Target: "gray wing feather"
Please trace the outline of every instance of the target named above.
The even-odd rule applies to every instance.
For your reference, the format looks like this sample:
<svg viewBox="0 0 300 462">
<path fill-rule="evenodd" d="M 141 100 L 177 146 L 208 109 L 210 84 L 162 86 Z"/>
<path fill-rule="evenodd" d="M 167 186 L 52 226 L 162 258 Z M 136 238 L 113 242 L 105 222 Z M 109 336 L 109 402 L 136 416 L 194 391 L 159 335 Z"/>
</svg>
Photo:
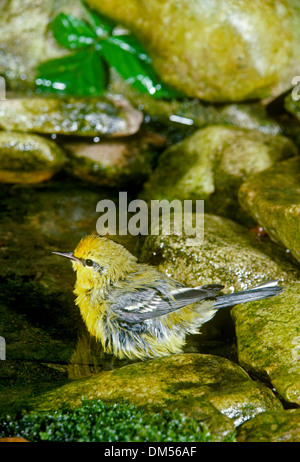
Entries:
<svg viewBox="0 0 300 462">
<path fill-rule="evenodd" d="M 117 316 L 121 317 L 124 322 L 135 323 L 167 314 L 194 303 L 206 299 L 215 299 L 215 296 L 219 293 L 223 286 L 215 284 L 213 285 L 200 286 L 196 288 L 183 287 L 175 288 L 170 288 L 169 292 L 148 288 L 126 293 L 114 290 L 113 295 L 113 299 L 110 299 L 110 307 Z"/>
</svg>

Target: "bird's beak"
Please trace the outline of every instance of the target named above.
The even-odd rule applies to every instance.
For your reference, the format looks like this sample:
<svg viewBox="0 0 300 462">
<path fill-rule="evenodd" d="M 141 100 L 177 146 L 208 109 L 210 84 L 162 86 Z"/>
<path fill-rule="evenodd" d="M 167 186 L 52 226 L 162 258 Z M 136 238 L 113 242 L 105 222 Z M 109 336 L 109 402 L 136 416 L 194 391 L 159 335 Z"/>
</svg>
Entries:
<svg viewBox="0 0 300 462">
<path fill-rule="evenodd" d="M 80 260 L 74 256 L 74 253 L 70 252 L 51 252 L 54 254 L 68 258 L 79 263 L 82 263 L 81 260 Z"/>
</svg>

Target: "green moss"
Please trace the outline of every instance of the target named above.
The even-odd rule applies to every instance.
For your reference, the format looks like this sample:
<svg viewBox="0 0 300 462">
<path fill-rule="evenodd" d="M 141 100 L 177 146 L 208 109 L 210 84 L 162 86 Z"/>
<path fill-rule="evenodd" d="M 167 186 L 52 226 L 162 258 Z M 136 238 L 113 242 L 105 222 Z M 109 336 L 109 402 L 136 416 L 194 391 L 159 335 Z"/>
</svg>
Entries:
<svg viewBox="0 0 300 462">
<path fill-rule="evenodd" d="M 0 420 L 0 436 L 14 436 L 19 435 L 31 441 L 74 442 L 113 442 L 117 441 L 126 442 L 175 442 L 196 442 L 211 441 L 211 437 L 207 430 L 195 420 L 187 417 L 178 411 L 170 412 L 166 410 L 160 413 L 152 414 L 139 409 L 135 406 L 127 403 L 113 404 L 107 404 L 99 400 L 89 400 L 83 399 L 80 408 L 73 408 L 66 404 L 61 410 L 52 412 L 28 413 L 24 412 L 13 420 L 8 416 Z M 235 436 L 231 435 L 228 440 L 233 441 Z"/>
</svg>

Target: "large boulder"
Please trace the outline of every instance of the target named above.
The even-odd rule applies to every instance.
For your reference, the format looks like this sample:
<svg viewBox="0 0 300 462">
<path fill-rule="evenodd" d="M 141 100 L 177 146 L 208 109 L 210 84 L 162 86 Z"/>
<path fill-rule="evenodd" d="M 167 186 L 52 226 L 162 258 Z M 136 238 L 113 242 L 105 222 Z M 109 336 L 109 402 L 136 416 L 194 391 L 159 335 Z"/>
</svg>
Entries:
<svg viewBox="0 0 300 462">
<path fill-rule="evenodd" d="M 117 21 L 124 24 L 134 32 L 150 52 L 155 68 L 165 81 L 189 96 L 217 102 L 226 101 L 240 101 L 248 99 L 276 96 L 291 87 L 291 80 L 299 71 L 300 13 L 297 0 L 282 0 L 275 2 L 255 2 L 227 0 L 218 3 L 199 0 L 154 0 L 150 3 L 144 0 L 130 0 L 126 2 L 119 0 L 89 0 L 88 4 Z"/>
<path fill-rule="evenodd" d="M 205 199 L 205 210 L 235 219 L 243 215 L 239 209 L 237 197 L 239 188 L 248 176 L 266 169 L 280 160 L 297 155 L 297 148 L 289 138 L 280 135 L 274 136 L 254 130 L 239 129 L 220 125 L 213 125 L 196 131 L 189 137 L 165 150 L 159 159 L 157 167 L 144 186 L 143 196 L 147 199 L 166 199 L 170 200 L 177 199 Z"/>
<path fill-rule="evenodd" d="M 201 233 L 195 238 L 190 238 L 185 235 L 176 235 L 172 229 L 170 235 L 154 234 L 147 236 L 140 252 L 140 259 L 158 266 L 161 271 L 187 285 L 194 286 L 215 283 L 224 285 L 226 292 L 244 290 L 269 280 L 276 279 L 286 283 L 295 282 L 299 277 L 299 270 L 290 263 L 278 250 L 275 245 L 268 241 L 261 242 L 244 227 L 229 219 L 205 213 L 204 220 L 204 239 L 201 243 Z"/>
<path fill-rule="evenodd" d="M 60 408 L 66 400 L 73 406 L 80 406 L 82 395 L 87 399 L 99 399 L 109 402 L 116 402 L 126 400 L 138 406 L 151 410 L 157 411 L 166 408 L 170 410 L 179 409 L 184 413 L 189 416 L 205 422 L 210 428 L 212 434 L 222 433 L 227 435 L 234 428 L 229 425 L 239 425 L 263 410 L 282 410 L 282 405 L 270 389 L 264 385 L 254 382 L 238 365 L 227 359 L 211 355 L 193 354 L 184 354 L 171 356 L 150 361 L 136 363 L 111 371 L 101 372 L 92 376 L 74 381 L 35 398 L 28 404 L 30 408 L 40 411 Z M 230 419 L 221 419 L 222 415 Z M 212 424 L 217 422 L 217 428 Z"/>
</svg>

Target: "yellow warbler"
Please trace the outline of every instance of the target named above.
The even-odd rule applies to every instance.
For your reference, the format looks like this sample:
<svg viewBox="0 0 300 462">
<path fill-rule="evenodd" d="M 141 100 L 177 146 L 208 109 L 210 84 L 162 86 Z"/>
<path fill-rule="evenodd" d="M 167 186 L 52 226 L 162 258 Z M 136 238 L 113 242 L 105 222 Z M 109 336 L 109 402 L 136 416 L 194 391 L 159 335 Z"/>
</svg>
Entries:
<svg viewBox="0 0 300 462">
<path fill-rule="evenodd" d="M 283 288 L 277 286 L 277 281 L 271 281 L 246 291 L 227 294 L 219 294 L 223 286 L 217 284 L 194 287 L 187 287 L 158 271 L 154 266 L 138 263 L 137 258 L 119 244 L 98 235 L 89 235 L 82 239 L 73 253 L 53 252 L 58 255 L 69 258 L 77 275 L 75 287 L 76 302 L 89 332 L 101 343 L 105 352 L 111 353 L 120 358 L 143 359 L 163 356 L 181 352 L 185 342 L 186 335 L 198 333 L 200 327 L 214 316 L 217 310 L 221 308 L 273 296 L 279 293 Z"/>
</svg>

